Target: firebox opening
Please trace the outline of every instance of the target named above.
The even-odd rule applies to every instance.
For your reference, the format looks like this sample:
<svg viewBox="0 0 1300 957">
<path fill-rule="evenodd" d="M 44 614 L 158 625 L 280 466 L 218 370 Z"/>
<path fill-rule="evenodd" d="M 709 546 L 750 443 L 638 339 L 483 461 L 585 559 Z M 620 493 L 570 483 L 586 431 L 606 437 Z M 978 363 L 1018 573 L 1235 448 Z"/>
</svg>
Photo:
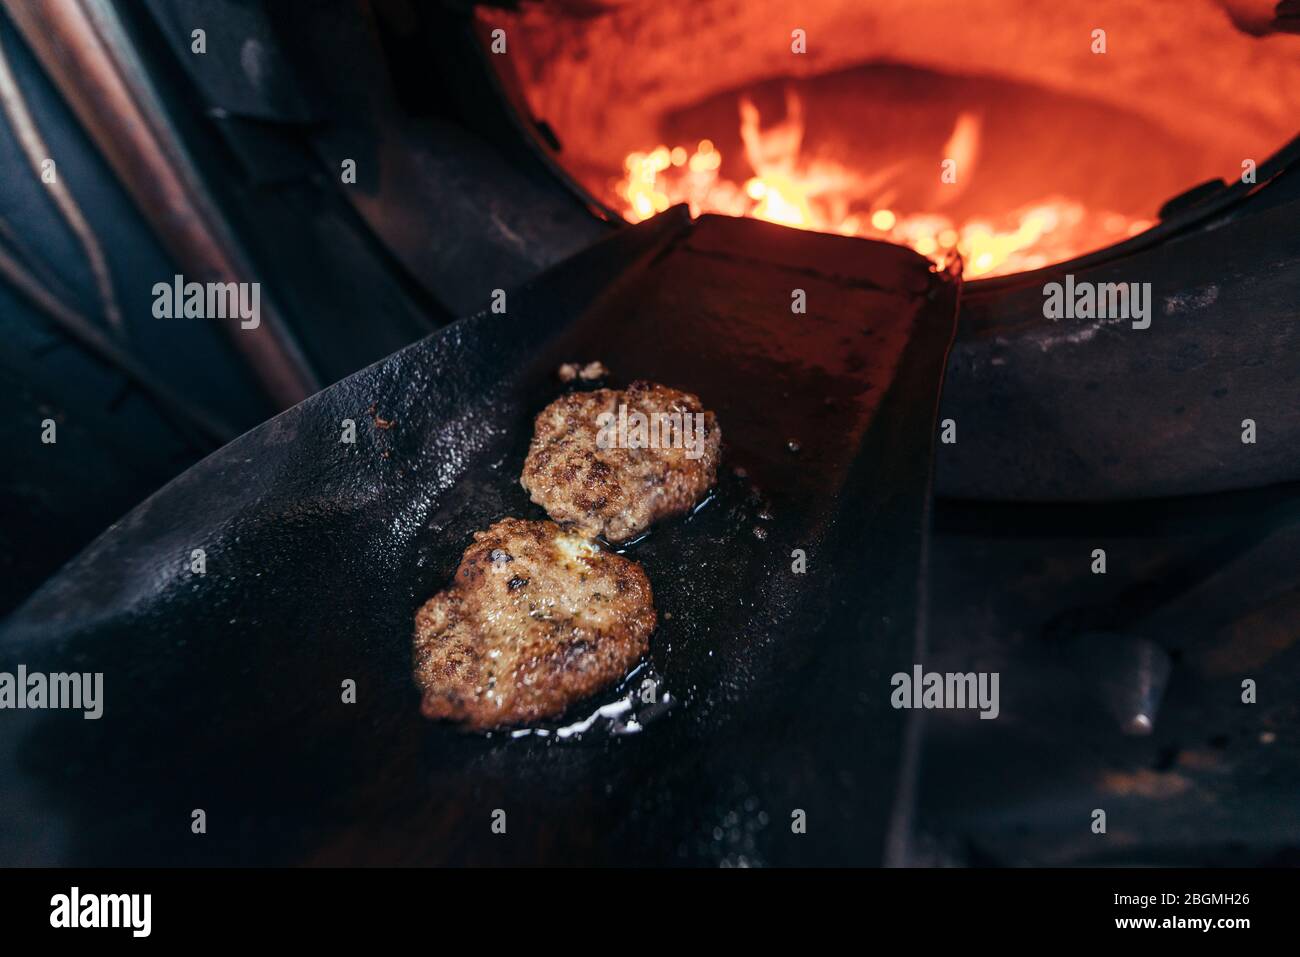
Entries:
<svg viewBox="0 0 1300 957">
<path fill-rule="evenodd" d="M 954 247 L 962 253 L 968 278 L 1039 268 L 1120 241 L 1149 227 L 1166 198 L 1231 168 L 1232 157 L 1211 157 L 1145 119 L 1078 98 L 996 78 L 960 77 L 894 64 L 878 64 L 807 79 L 776 78 L 669 113 L 659 122 L 660 142 L 621 157 L 619 176 L 594 165 L 574 171 L 586 188 L 635 222 L 678 202 L 689 203 L 693 214 L 708 212 L 751 216 L 791 226 L 897 242 L 936 258 Z M 1140 155 L 1125 147 L 1130 143 L 1144 144 Z"/>
<path fill-rule="evenodd" d="M 846 20 L 877 16 L 856 35 L 834 30 L 821 35 L 839 69 L 808 69 L 808 61 L 766 48 L 746 56 L 719 3 L 716 19 L 702 14 L 693 33 L 677 33 L 678 53 L 638 56 L 637 31 L 667 31 L 664 9 L 632 5 L 563 23 L 540 8 L 527 8 L 512 28 L 518 54 L 509 65 L 535 119 L 544 120 L 559 141 L 561 165 L 595 198 L 633 223 L 685 202 L 693 212 L 755 217 L 795 227 L 900 243 L 938 260 L 956 248 L 969 279 L 1037 269 L 1110 246 L 1152 227 L 1166 201 L 1207 180 L 1239 178 L 1245 159 L 1264 160 L 1295 133 L 1287 86 L 1258 85 L 1265 77 L 1300 76 L 1300 37 L 1248 37 L 1210 0 L 1196 0 L 1202 24 L 1138 23 L 1149 14 L 1138 4 L 1125 13 L 1123 49 L 1110 60 L 1089 53 L 1080 24 L 1020 23 L 1015 37 L 997 23 L 945 22 L 926 47 L 916 32 L 890 33 L 886 17 L 829 3 L 815 8 Z M 1234 102 L 1228 61 L 1255 72 L 1250 103 Z M 1169 42 L 1169 30 L 1202 30 L 1196 41 Z M 1134 51 L 1135 29 L 1149 48 Z"/>
</svg>

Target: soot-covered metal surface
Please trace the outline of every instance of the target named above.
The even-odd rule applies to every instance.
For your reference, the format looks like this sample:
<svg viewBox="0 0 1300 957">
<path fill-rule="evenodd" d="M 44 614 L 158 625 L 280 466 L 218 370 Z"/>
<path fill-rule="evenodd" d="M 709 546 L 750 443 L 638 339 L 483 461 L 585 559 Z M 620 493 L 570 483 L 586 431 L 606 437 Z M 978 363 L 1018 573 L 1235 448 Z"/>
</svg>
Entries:
<svg viewBox="0 0 1300 957">
<path fill-rule="evenodd" d="M 889 675 L 918 661 L 920 587 L 935 411 L 956 312 L 958 280 L 899 247 L 674 212 L 613 237 L 508 295 L 506 314 L 480 313 L 401 351 L 250 432 L 172 482 L 109 530 L 17 612 L 0 638 L 0 669 L 104 672 L 103 718 L 88 722 L 79 712 L 15 711 L 0 741 L 0 793 L 20 831 L 0 837 L 0 863 L 417 864 L 432 863 L 880 863 L 903 853 L 913 769 L 905 715 L 889 707 Z M 517 483 L 535 413 L 563 390 L 554 372 L 563 361 L 604 361 L 616 386 L 643 377 L 697 393 L 718 416 L 725 442 L 719 487 L 701 508 L 625 549 L 650 575 L 661 620 L 648 657 L 628 681 L 537 732 L 473 736 L 421 719 L 410 667 L 413 611 L 447 582 L 472 533 L 505 516 L 543 517 Z M 658 705 L 618 703 L 653 680 Z M 207 834 L 192 834 L 191 813 L 205 810 Z M 191 571 L 193 550 L 205 550 L 206 574 Z M 356 422 L 356 444 L 341 442 L 346 418 Z M 806 814 L 807 834 L 792 834 L 794 812 Z M 344 681 L 356 681 L 356 704 L 343 702 Z M 495 810 L 505 811 L 506 834 L 492 832 Z M 806 296 L 806 315 L 791 310 L 798 289 Z M 806 555 L 806 573 L 793 571 L 796 549 Z"/>
</svg>

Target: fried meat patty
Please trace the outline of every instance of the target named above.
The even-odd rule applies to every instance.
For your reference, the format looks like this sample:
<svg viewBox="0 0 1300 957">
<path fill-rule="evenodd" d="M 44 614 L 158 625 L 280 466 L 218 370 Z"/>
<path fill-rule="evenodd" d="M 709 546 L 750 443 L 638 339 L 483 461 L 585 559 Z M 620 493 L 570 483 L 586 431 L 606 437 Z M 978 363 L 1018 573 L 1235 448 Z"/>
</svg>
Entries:
<svg viewBox="0 0 1300 957">
<path fill-rule="evenodd" d="M 568 394 L 551 403 L 536 417 L 534 434 L 523 468 L 521 484 L 552 519 L 590 536 L 600 535 L 614 544 L 636 536 L 658 520 L 687 512 L 716 481 L 721 432 L 715 418 L 694 395 L 649 382 L 636 381 L 625 391 L 606 389 Z"/>
<path fill-rule="evenodd" d="M 642 567 L 550 522 L 507 518 L 478 533 L 463 555 L 452 585 L 426 602 L 415 615 L 415 678 L 424 693 L 421 710 L 429 718 L 454 720 L 478 731 L 560 715 L 569 705 L 622 678 L 646 650 L 657 620 L 650 585 Z"/>
</svg>

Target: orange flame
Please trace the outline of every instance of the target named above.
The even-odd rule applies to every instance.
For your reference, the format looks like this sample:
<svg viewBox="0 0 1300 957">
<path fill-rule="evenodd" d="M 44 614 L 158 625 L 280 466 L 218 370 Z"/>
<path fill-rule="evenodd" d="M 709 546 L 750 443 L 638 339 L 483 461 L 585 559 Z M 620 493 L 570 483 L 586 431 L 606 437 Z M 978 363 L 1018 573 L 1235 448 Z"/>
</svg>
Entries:
<svg viewBox="0 0 1300 957">
<path fill-rule="evenodd" d="M 973 218 L 959 224 L 939 212 L 901 212 L 885 204 L 891 194 L 886 186 L 901 164 L 868 175 L 836 162 L 803 157 L 804 118 L 802 101 L 791 91 L 786 92 L 786 117 L 764 130 L 758 110 L 746 96 L 739 100 L 740 134 L 746 160 L 755 174 L 740 185 L 720 175 L 722 156 L 710 140 L 701 140 L 694 149 L 661 145 L 647 152 L 628 153 L 623 176 L 613 187 L 628 221 L 639 222 L 678 203 L 687 203 L 693 216 L 709 213 L 751 217 L 792 227 L 889 241 L 907 246 L 939 263 L 955 249 L 962 256 L 966 278 L 991 276 L 1038 268 L 1126 238 L 1149 228 L 1152 223 L 1112 212 L 1090 213 L 1082 204 L 1057 195 L 999 216 L 997 222 Z M 945 146 L 943 159 L 951 159 L 962 173 L 957 182 L 937 187 L 933 202 L 936 209 L 953 200 L 969 185 L 980 148 L 980 121 L 974 114 L 961 113 Z"/>
</svg>

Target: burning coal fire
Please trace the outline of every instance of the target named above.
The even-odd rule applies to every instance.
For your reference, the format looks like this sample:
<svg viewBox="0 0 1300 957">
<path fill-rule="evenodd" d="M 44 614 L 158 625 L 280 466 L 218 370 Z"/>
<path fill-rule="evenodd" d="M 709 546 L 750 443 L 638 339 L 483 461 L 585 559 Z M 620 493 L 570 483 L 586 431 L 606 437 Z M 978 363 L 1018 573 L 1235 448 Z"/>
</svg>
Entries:
<svg viewBox="0 0 1300 957">
<path fill-rule="evenodd" d="M 690 147 L 661 145 L 626 155 L 622 178 L 611 184 L 610 202 L 632 223 L 647 219 L 675 204 L 686 203 L 694 216 L 709 213 L 751 217 L 791 227 L 887 241 L 907 246 L 939 262 L 955 250 L 962 256 L 966 278 L 986 277 L 1033 269 L 1073 258 L 1145 231 L 1153 222 L 1108 210 L 1091 209 L 1067 196 L 1052 195 L 1010 211 L 958 221 L 941 210 L 963 193 L 978 171 L 981 122 L 972 112 L 959 114 L 941 156 L 934 157 L 936 187 L 929 209 L 894 208 L 897 192 L 893 182 L 900 172 L 901 163 L 871 172 L 853 169 L 836 160 L 804 155 L 804 105 L 797 94 L 787 89 L 785 117 L 765 127 L 757 107 L 743 95 L 738 102 L 740 137 L 752 176 L 740 183 L 721 175 L 722 154 L 708 138 Z"/>
</svg>

